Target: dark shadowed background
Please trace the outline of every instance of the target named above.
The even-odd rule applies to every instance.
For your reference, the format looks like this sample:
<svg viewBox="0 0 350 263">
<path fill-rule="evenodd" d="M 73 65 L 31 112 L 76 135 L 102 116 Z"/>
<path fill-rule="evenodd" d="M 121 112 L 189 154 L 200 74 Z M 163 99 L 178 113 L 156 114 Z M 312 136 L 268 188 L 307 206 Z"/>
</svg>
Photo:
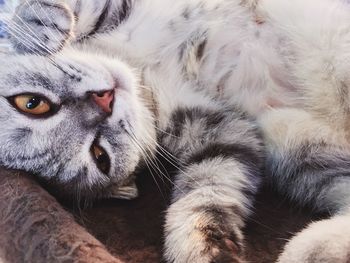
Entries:
<svg viewBox="0 0 350 263">
<path fill-rule="evenodd" d="M 162 239 L 162 228 L 165 209 L 168 203 L 169 185 L 157 180 L 162 193 L 154 182 L 151 175 L 144 173 L 137 179 L 140 187 L 140 197 L 132 201 L 110 200 L 101 201 L 85 211 L 74 211 L 74 217 L 70 214 L 71 209 L 65 209 L 27 174 L 1 169 L 0 177 L 0 257 L 11 263 L 22 262 L 136 262 L 144 263 L 161 261 Z M 250 262 L 263 263 L 271 263 L 276 259 L 287 239 L 313 219 L 307 210 L 298 209 L 269 190 L 265 189 L 257 196 L 256 208 L 245 229 L 246 237 L 246 257 Z"/>
</svg>

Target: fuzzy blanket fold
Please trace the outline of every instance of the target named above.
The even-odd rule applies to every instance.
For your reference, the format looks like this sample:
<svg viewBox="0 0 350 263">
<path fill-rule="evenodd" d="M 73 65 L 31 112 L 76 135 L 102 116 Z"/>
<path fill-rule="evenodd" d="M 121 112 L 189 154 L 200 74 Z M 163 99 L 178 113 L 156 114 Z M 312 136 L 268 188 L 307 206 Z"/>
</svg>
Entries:
<svg viewBox="0 0 350 263">
<path fill-rule="evenodd" d="M 115 258 L 107 251 L 103 245 L 92 236 L 82 227 L 76 223 L 72 215 L 62 208 L 57 201 L 46 192 L 27 174 L 0 169 L 0 176 L 0 257 L 5 262 L 89 262 L 97 263 L 101 262 L 112 263 L 119 263 L 123 262 Z"/>
<path fill-rule="evenodd" d="M 9 263 L 33 262 L 38 263 L 45 262 L 117 263 L 125 262 L 136 263 L 151 263 L 160 262 L 162 246 L 162 227 L 164 220 L 164 212 L 168 202 L 166 197 L 169 192 L 169 186 L 161 185 L 162 194 L 151 177 L 145 174 L 138 178 L 138 183 L 140 190 L 140 197 L 134 201 L 111 200 L 101 201 L 93 207 L 75 215 L 68 211 L 49 194 L 30 176 L 24 173 L 0 169 L 0 262 Z M 275 261 L 282 249 L 287 239 L 313 219 L 308 212 L 300 209 L 296 210 L 279 197 L 264 190 L 257 198 L 255 213 L 248 223 L 245 231 L 246 241 L 246 259 L 252 263 L 271 263 Z"/>
</svg>

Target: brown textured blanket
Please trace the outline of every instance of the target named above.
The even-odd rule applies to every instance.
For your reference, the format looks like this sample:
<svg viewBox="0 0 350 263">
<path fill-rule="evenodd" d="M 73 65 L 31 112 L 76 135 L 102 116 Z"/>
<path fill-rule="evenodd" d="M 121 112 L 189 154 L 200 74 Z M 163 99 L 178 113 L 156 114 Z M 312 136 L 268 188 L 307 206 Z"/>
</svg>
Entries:
<svg viewBox="0 0 350 263">
<path fill-rule="evenodd" d="M 132 201 L 108 200 L 97 203 L 93 207 L 82 212 L 71 212 L 63 207 L 50 195 L 28 174 L 0 169 L 0 257 L 5 262 L 95 262 L 137 262 L 144 263 L 161 261 L 162 237 L 162 226 L 164 211 L 167 204 L 166 191 L 161 192 L 150 177 L 146 175 L 140 177 L 138 183 L 140 187 L 140 197 Z M 256 210 L 246 228 L 246 257 L 251 262 L 270 263 L 274 261 L 288 238 L 312 219 L 306 211 L 293 209 L 288 203 L 265 189 L 258 197 Z"/>
</svg>

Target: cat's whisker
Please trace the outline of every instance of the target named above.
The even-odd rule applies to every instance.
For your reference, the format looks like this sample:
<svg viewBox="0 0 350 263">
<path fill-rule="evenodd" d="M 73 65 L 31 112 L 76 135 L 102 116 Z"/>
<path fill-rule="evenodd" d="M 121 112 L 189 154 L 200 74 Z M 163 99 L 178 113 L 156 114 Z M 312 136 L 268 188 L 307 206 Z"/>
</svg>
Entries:
<svg viewBox="0 0 350 263">
<path fill-rule="evenodd" d="M 40 8 L 42 12 L 45 16 L 50 22 L 52 26 L 56 29 L 55 32 L 61 36 L 62 37 L 63 37 L 62 33 L 59 30 L 56 25 L 52 20 L 50 17 L 44 10 L 41 3 L 37 0 L 36 1 L 36 2 Z M 34 13 L 41 23 L 47 27 L 43 22 L 41 18 L 34 8 L 30 4 L 28 1 L 29 0 L 25 0 L 26 2 L 31 8 Z M 59 43 L 60 41 L 55 34 L 50 31 L 52 30 L 49 30 L 50 35 Z"/>
<path fill-rule="evenodd" d="M 161 176 L 160 177 L 163 182 L 164 183 L 165 183 L 163 178 L 167 179 L 167 181 L 171 183 L 173 185 L 175 185 L 171 179 L 169 174 L 167 170 L 162 163 L 157 157 L 156 155 L 151 158 L 152 162 L 157 168 L 157 169 Z M 160 168 L 158 164 L 160 164 L 162 166 L 163 170 L 163 172 L 161 168 Z M 147 151 L 151 151 L 147 145 L 146 148 L 149 150 Z M 155 159 L 154 161 L 152 160 Z"/>
<path fill-rule="evenodd" d="M 157 180 L 152 171 L 153 169 L 152 165 L 149 162 L 149 156 L 147 154 L 132 136 L 127 132 L 128 135 L 131 140 L 135 146 L 139 149 L 147 167 L 156 185 L 159 190 L 159 191 L 163 197 L 164 198 L 165 198 L 161 189 L 161 188 L 158 183 Z"/>
<path fill-rule="evenodd" d="M 18 28 L 12 27 L 11 31 L 9 33 L 10 35 L 18 40 L 20 40 L 23 45 L 30 50 L 33 54 L 38 55 L 40 51 L 36 45 L 29 41 L 23 39 L 23 37 L 22 37 L 24 32 L 20 32 Z"/>
<path fill-rule="evenodd" d="M 182 173 L 182 175 L 186 176 L 187 177 L 192 180 L 196 185 L 197 183 L 197 186 L 200 186 L 200 184 L 191 176 L 185 171 L 182 169 L 183 167 L 180 168 L 180 167 L 175 164 L 168 159 L 165 155 L 160 152 L 158 152 L 158 154 L 173 166 Z M 158 149 L 164 153 L 164 151 L 160 148 Z M 170 154 L 170 153 L 166 151 L 165 154 Z"/>
<path fill-rule="evenodd" d="M 165 134 L 169 136 L 177 139 L 181 137 L 175 135 L 163 130 L 158 127 L 154 126 L 154 128 L 160 132 L 160 133 Z"/>
<path fill-rule="evenodd" d="M 165 154 L 169 157 L 165 159 L 170 162 L 171 162 L 172 165 L 177 168 L 180 169 L 180 167 L 174 163 L 177 163 L 182 166 L 183 163 L 182 160 L 181 160 L 172 154 L 159 144 L 160 143 L 156 140 L 150 135 L 146 132 L 147 133 L 143 133 L 146 135 L 147 139 L 151 140 L 155 145 L 158 148 Z M 154 124 L 152 127 L 156 129 L 158 129 L 157 128 Z M 129 124 L 130 126 L 130 123 Z"/>
<path fill-rule="evenodd" d="M 151 91 L 152 91 L 152 87 L 151 89 L 149 86 L 141 84 L 138 84 L 137 87 L 140 88 L 145 89 Z"/>
<path fill-rule="evenodd" d="M 72 78 L 74 78 L 74 75 L 73 75 L 66 70 L 56 62 L 54 60 L 52 57 L 48 57 L 48 58 L 54 66 L 60 70 L 65 74 L 71 77 Z"/>
<path fill-rule="evenodd" d="M 18 18 L 21 23 L 28 29 L 31 34 L 29 36 L 33 39 L 31 40 L 36 40 L 36 42 L 40 47 L 51 55 L 53 55 L 54 51 L 48 48 L 45 44 L 39 37 L 30 27 L 22 18 L 15 13 L 15 17 Z M 11 23 L 15 23 L 12 19 Z M 19 26 L 18 23 L 17 25 Z M 24 28 L 23 29 L 24 31 Z"/>
<path fill-rule="evenodd" d="M 146 132 L 144 134 L 154 143 L 159 151 L 158 152 L 158 153 L 162 158 L 168 162 L 175 168 L 180 171 L 183 175 L 188 177 L 189 178 L 195 183 L 199 186 L 201 185 L 192 177 L 182 169 L 183 167 L 182 161 L 173 155 L 165 149 L 151 136 Z M 169 177 L 169 173 L 167 177 L 164 173 L 161 173 L 163 176 L 175 186 L 176 186 Z M 179 165 L 178 165 L 175 163 L 179 163 Z M 165 167 L 162 164 L 163 168 Z"/>
<path fill-rule="evenodd" d="M 157 181 L 156 177 L 155 176 L 152 171 L 153 169 L 151 163 L 150 165 L 147 159 L 147 157 L 144 157 L 144 160 L 149 172 L 150 172 L 151 175 L 156 185 L 164 200 L 166 199 L 163 193 L 162 189 Z"/>
<path fill-rule="evenodd" d="M 163 177 L 167 177 L 166 176 L 164 172 L 163 173 L 159 166 L 157 160 L 156 156 L 149 156 L 149 160 L 153 166 L 151 167 L 156 167 L 158 172 L 161 175 L 160 178 L 163 182 L 164 183 Z M 144 147 L 146 148 L 145 151 L 148 152 L 152 152 L 150 148 L 146 146 Z M 166 173 L 167 171 L 165 169 L 164 169 L 165 171 Z M 164 168 L 164 166 L 162 167 Z"/>
<path fill-rule="evenodd" d="M 199 186 L 201 185 L 191 176 L 185 171 L 183 170 L 184 166 L 184 165 L 183 161 L 178 158 L 168 151 L 163 147 L 155 140 L 149 135 L 150 134 L 145 133 L 155 144 L 158 149 L 159 149 L 158 154 L 168 162 L 175 168 L 180 171 L 183 175 L 188 177 L 189 178 L 195 183 Z"/>
<path fill-rule="evenodd" d="M 183 162 L 178 158 L 172 154 L 163 147 L 151 136 L 146 132 L 144 133 L 147 138 L 152 141 L 159 150 L 158 153 L 162 158 L 168 162 L 174 167 L 182 173 L 183 175 L 188 177 L 189 178 L 199 186 L 200 186 L 198 182 L 185 171 L 181 168 L 183 168 Z M 129 126 L 131 126 L 131 125 L 128 121 Z M 155 125 L 152 126 L 155 127 Z"/>
<path fill-rule="evenodd" d="M 34 54 L 38 54 L 35 52 L 38 52 L 37 48 L 36 50 L 35 47 L 29 45 L 29 43 L 24 44 L 23 42 L 23 44 L 24 46 Z M 17 39 L 18 39 L 18 35 L 16 33 L 12 32 L 11 35 L 13 37 Z"/>
<path fill-rule="evenodd" d="M 160 153 L 162 157 L 177 169 L 182 172 L 184 173 L 183 169 L 182 171 L 183 165 L 183 161 L 178 158 L 172 154 L 163 147 L 153 138 L 149 134 L 145 133 L 145 134 L 156 146 L 161 152 L 162 153 Z M 179 164 L 176 164 L 177 163 Z"/>
<path fill-rule="evenodd" d="M 37 55 L 41 55 L 40 49 L 35 44 L 36 42 L 40 47 L 40 43 L 35 39 L 32 39 L 33 41 L 28 40 L 28 41 L 23 38 L 22 36 L 26 36 L 33 37 L 29 35 L 28 34 L 28 33 L 24 31 L 25 30 L 16 23 L 12 21 L 8 20 L 9 22 L 10 23 L 7 23 L 12 25 L 11 30 L 8 32 L 17 39 L 20 40 L 23 45 L 35 54 Z M 75 77 L 74 76 L 65 70 L 55 61 L 54 62 L 53 56 L 46 56 L 46 57 L 51 63 L 53 65 L 64 73 L 71 77 Z M 56 59 L 60 59 L 57 57 L 56 55 Z M 34 44 L 33 42 L 34 40 L 35 42 Z M 52 55 L 50 52 L 49 55 L 51 54 Z"/>
<path fill-rule="evenodd" d="M 156 126 L 158 125 L 153 124 L 152 126 L 154 129 L 159 131 L 160 133 L 165 134 L 172 137 L 177 139 L 180 138 L 180 137 L 170 133 L 158 127 Z M 154 121 L 154 117 L 152 116 L 153 117 L 149 116 L 143 116 L 152 122 Z M 146 104 L 147 104 L 147 102 L 143 102 Z"/>
<path fill-rule="evenodd" d="M 48 49 L 45 45 L 38 37 L 30 28 L 19 16 L 15 14 L 15 16 L 22 20 L 24 24 L 32 33 L 32 34 L 27 33 L 24 28 L 17 23 L 10 19 L 9 19 L 7 24 L 8 24 L 10 30 L 14 29 L 13 28 L 13 26 L 22 32 L 22 33 L 20 36 L 28 37 L 26 38 L 30 41 L 36 42 L 34 43 L 47 52 L 51 55 L 53 54 L 52 50 Z M 18 40 L 23 41 L 23 37 Z M 11 33 L 10 31 L 9 33 Z M 32 35 L 33 34 L 35 35 Z"/>
<path fill-rule="evenodd" d="M 158 165 L 157 167 L 152 159 L 149 159 L 149 160 L 153 166 L 151 167 L 156 167 L 157 170 L 160 175 L 164 177 L 178 190 L 183 193 L 183 192 L 169 177 L 164 174 L 159 167 Z M 130 131 L 124 130 L 128 133 L 126 134 L 129 134 L 135 141 L 139 146 L 139 143 L 135 137 L 136 136 L 132 133 L 131 135 L 129 132 Z"/>
</svg>

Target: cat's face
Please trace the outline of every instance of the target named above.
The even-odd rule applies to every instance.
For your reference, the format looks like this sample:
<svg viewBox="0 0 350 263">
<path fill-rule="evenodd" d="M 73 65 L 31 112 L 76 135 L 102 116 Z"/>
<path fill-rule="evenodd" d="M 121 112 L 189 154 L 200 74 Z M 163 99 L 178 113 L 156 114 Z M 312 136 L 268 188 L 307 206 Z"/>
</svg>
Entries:
<svg viewBox="0 0 350 263">
<path fill-rule="evenodd" d="M 150 111 L 144 106 L 135 78 L 130 69 L 120 62 L 97 56 L 81 55 L 77 51 L 58 54 L 51 58 L 31 55 L 6 56 L 0 59 L 1 66 L 0 77 L 0 153 L 0 164 L 12 168 L 28 171 L 36 174 L 51 184 L 59 185 L 59 191 L 64 195 L 78 196 L 103 195 L 103 189 L 112 184 L 122 184 L 132 173 L 139 162 L 142 155 L 141 148 L 152 147 L 153 131 L 153 124 Z"/>
</svg>

